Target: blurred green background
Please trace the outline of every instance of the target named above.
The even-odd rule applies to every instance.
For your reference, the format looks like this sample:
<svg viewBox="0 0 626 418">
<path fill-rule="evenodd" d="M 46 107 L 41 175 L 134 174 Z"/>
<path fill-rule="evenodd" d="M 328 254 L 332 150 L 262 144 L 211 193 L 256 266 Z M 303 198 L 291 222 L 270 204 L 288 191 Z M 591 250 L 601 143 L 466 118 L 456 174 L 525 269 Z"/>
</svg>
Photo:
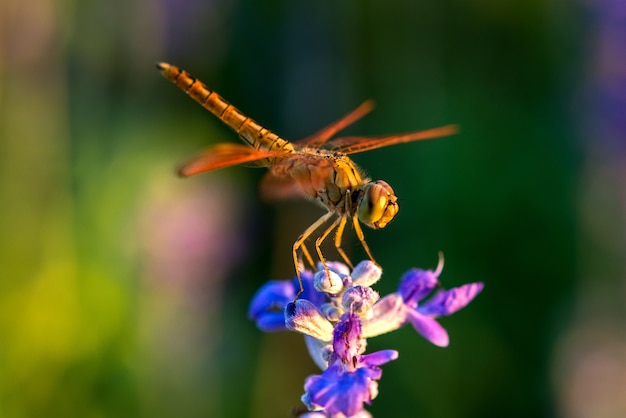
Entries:
<svg viewBox="0 0 626 418">
<path fill-rule="evenodd" d="M 152 63 L 165 60 L 186 69 L 260 123 L 289 139 L 303 138 L 371 98 L 378 108 L 346 132 L 361 135 L 389 134 L 458 123 L 463 131 L 454 137 L 382 149 L 353 157 L 372 177 L 388 180 L 400 198 L 401 212 L 385 230 L 364 232 L 386 275 L 376 288 L 384 294 L 394 291 L 401 273 L 412 267 L 435 268 L 438 250 L 445 253 L 444 287 L 484 280 L 486 289 L 467 309 L 442 321 L 452 339 L 444 350 L 428 344 L 409 327 L 369 341 L 368 350 L 399 349 L 400 359 L 384 366 L 379 395 L 369 410 L 377 417 L 626 417 L 625 236 L 626 180 L 626 10 L 621 1 L 344 1 L 241 1 L 219 0 L 95 1 L 1 0 L 0 13 L 0 417 L 282 417 L 298 406 L 305 376 L 317 372 L 298 334 L 261 334 L 246 317 L 248 303 L 255 290 L 268 279 L 291 277 L 291 243 L 322 211 L 308 203 L 267 204 L 258 199 L 257 182 L 265 170 L 234 168 L 184 180 L 174 177 L 174 166 L 211 143 L 237 140 L 236 135 L 160 76 Z M 351 233 L 345 247 L 356 261 L 365 256 Z"/>
</svg>

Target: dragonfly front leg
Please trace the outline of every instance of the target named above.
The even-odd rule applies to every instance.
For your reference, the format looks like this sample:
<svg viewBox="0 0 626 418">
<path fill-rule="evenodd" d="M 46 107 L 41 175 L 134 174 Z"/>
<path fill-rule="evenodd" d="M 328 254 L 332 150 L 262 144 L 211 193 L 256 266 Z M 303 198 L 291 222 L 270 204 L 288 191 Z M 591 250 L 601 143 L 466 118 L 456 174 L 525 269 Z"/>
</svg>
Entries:
<svg viewBox="0 0 626 418">
<path fill-rule="evenodd" d="M 294 300 L 297 300 L 300 295 L 303 291 L 303 285 L 299 266 L 297 253 L 299 249 L 302 249 L 303 253 L 307 257 L 309 262 L 313 263 L 309 253 L 305 248 L 304 243 L 308 237 L 327 221 L 335 214 L 329 211 L 321 217 L 305 230 L 295 242 L 294 242 L 292 255 L 293 255 L 294 264 L 300 288 Z M 319 249 L 318 250 L 318 254 L 320 254 Z"/>
<path fill-rule="evenodd" d="M 325 259 L 321 251 L 321 245 L 323 242 L 332 231 L 334 229 L 343 222 L 345 224 L 345 215 L 341 216 L 337 219 L 325 230 L 323 234 L 319 236 L 316 240 L 315 247 L 321 262 L 322 262 L 325 271 L 328 277 L 331 277 L 327 267 Z"/>
<path fill-rule="evenodd" d="M 340 222 L 336 232 L 335 239 L 334 243 L 337 251 L 349 267 L 353 269 L 354 267 L 347 255 L 341 246 L 343 233 L 347 219 L 345 215 L 340 218 Z"/>
<path fill-rule="evenodd" d="M 306 245 L 307 244 L 303 242 L 300 248 L 302 252 L 304 257 L 309 264 L 312 269 L 315 270 L 316 268 L 315 262 L 314 262 Z"/>
<path fill-rule="evenodd" d="M 366 242 L 365 243 L 364 235 L 359 223 L 358 218 L 359 217 L 355 216 L 353 218 L 353 223 L 356 234 L 362 246 L 366 252 L 371 261 L 372 261 L 378 265 L 378 264 L 373 257 L 369 248 Z"/>
</svg>

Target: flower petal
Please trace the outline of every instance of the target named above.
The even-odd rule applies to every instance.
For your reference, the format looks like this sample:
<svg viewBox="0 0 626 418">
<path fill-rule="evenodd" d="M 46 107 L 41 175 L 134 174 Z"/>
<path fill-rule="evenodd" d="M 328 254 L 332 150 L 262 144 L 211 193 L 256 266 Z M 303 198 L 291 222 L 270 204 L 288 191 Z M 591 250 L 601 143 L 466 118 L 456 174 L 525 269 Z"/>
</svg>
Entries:
<svg viewBox="0 0 626 418">
<path fill-rule="evenodd" d="M 330 270 L 342 276 L 348 276 L 350 273 L 350 268 L 345 264 L 341 262 L 335 261 L 326 261 L 326 267 Z M 318 261 L 317 266 L 317 271 L 324 270 L 324 264 Z"/>
<path fill-rule="evenodd" d="M 333 349 L 334 353 L 333 358 L 340 358 L 343 364 L 345 364 L 349 371 L 353 371 L 356 366 L 352 360 L 357 357 L 362 353 L 361 324 L 357 315 L 352 313 L 345 313 L 340 320 L 335 326 L 333 333 Z"/>
<path fill-rule="evenodd" d="M 372 399 L 377 393 L 377 385 L 369 375 L 371 371 L 367 368 L 358 369 L 354 372 L 344 372 L 340 365 L 333 365 L 324 371 L 321 375 L 311 376 L 306 379 L 304 388 L 306 392 L 302 399 L 310 409 L 322 409 L 331 415 L 342 413 L 346 416 L 351 417 L 363 410 L 363 403 L 370 403 Z"/>
<path fill-rule="evenodd" d="M 304 299 L 299 299 L 294 302 L 289 303 L 285 309 L 285 324 L 288 329 L 308 335 L 321 341 L 330 342 L 333 337 L 333 326 L 319 311 L 314 304 Z"/>
<path fill-rule="evenodd" d="M 258 316 L 256 320 L 256 324 L 258 328 L 262 331 L 267 332 L 271 332 L 282 331 L 286 330 L 284 311 L 280 311 L 276 312 L 268 312 Z"/>
<path fill-rule="evenodd" d="M 310 336 L 306 335 L 304 337 L 306 346 L 311 357 L 314 362 L 321 370 L 325 370 L 328 366 L 328 360 L 332 352 L 332 344 L 318 340 Z"/>
<path fill-rule="evenodd" d="M 397 359 L 399 354 L 397 350 L 382 350 L 373 353 L 361 356 L 360 362 L 365 365 L 371 368 L 382 365 L 390 361 Z"/>
<path fill-rule="evenodd" d="M 435 316 L 446 315 L 450 315 L 468 305 L 483 289 L 483 283 L 478 282 L 468 284 L 445 291 L 439 291 L 435 296 L 419 306 L 417 309 L 421 314 Z"/>
<path fill-rule="evenodd" d="M 340 292 L 344 289 L 344 284 L 342 278 L 339 274 L 332 270 L 328 270 L 322 269 L 315 273 L 313 277 L 313 283 L 316 290 L 320 292 L 331 294 L 336 294 Z"/>
<path fill-rule="evenodd" d="M 418 269 L 412 269 L 403 275 L 398 290 L 402 296 L 405 304 L 413 308 L 433 290 L 438 284 L 438 279 L 439 271 L 424 270 Z"/>
<path fill-rule="evenodd" d="M 373 313 L 372 317 L 361 321 L 361 330 L 363 339 L 376 336 L 398 329 L 406 323 L 406 313 L 408 309 L 404 304 L 402 296 L 398 293 L 393 293 L 381 299 L 373 306 Z"/>
<path fill-rule="evenodd" d="M 255 293 L 249 306 L 248 317 L 256 322 L 258 327 L 264 331 L 276 331 L 285 329 L 284 322 L 284 308 L 295 298 L 296 292 L 299 288 L 299 282 L 295 279 L 280 281 L 276 280 L 270 281 L 265 284 Z M 313 274 L 308 271 L 303 271 L 301 274 L 304 291 L 300 296 L 303 299 L 307 299 L 318 307 L 325 302 L 325 296 L 314 289 L 312 284 Z M 279 322 L 283 322 L 282 327 Z"/>
<path fill-rule="evenodd" d="M 380 297 L 378 293 L 369 287 L 357 285 L 346 289 L 342 296 L 342 305 L 345 310 L 353 312 L 363 318 L 368 318 L 373 315 L 372 306 L 378 301 Z"/>
<path fill-rule="evenodd" d="M 369 260 L 365 260 L 356 265 L 351 275 L 353 283 L 356 285 L 367 286 L 367 287 L 371 286 L 375 283 L 380 279 L 382 274 L 382 270 L 380 266 L 373 262 Z"/>
<path fill-rule="evenodd" d="M 417 332 L 423 336 L 427 340 L 433 344 L 440 347 L 446 347 L 449 343 L 449 337 L 447 331 L 433 318 L 424 315 L 414 310 L 408 312 L 407 317 Z"/>
<path fill-rule="evenodd" d="M 249 318 L 255 320 L 261 315 L 269 311 L 282 311 L 288 302 L 289 303 L 295 296 L 295 290 L 292 285 L 291 281 L 278 281 L 274 280 L 266 283 L 256 292 L 250 304 L 248 314 Z"/>
</svg>

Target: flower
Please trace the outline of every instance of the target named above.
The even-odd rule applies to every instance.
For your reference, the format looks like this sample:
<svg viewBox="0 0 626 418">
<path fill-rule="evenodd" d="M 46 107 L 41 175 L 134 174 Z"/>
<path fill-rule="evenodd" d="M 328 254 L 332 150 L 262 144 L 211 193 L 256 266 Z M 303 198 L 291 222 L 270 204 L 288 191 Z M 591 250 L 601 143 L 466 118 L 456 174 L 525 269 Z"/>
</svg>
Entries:
<svg viewBox="0 0 626 418">
<path fill-rule="evenodd" d="M 381 378 L 382 372 L 378 366 L 398 358 L 398 352 L 394 350 L 385 350 L 367 355 L 361 355 L 364 344 L 361 334 L 360 319 L 355 313 L 345 313 L 335 327 L 333 334 L 333 350 L 329 360 L 329 365 L 321 375 L 310 376 L 306 379 L 304 387 L 306 392 L 301 398 L 304 404 L 311 410 L 322 410 L 333 416 L 343 416 L 352 417 L 363 411 L 363 403 L 369 404 L 378 395 L 378 385 L 376 381 Z"/>
<path fill-rule="evenodd" d="M 288 303 L 293 301 L 299 289 L 299 284 L 296 277 L 291 280 L 285 280 L 281 281 L 275 280 L 270 281 L 263 285 L 255 294 L 249 307 L 248 317 L 256 322 L 258 328 L 266 332 L 286 330 L 284 310 Z M 316 291 L 313 286 L 313 273 L 305 270 L 301 274 L 302 282 L 304 290 L 301 296 L 300 300 L 308 300 L 316 304 L 322 304 L 325 300 L 324 294 Z"/>
<path fill-rule="evenodd" d="M 381 365 L 398 358 L 397 350 L 386 350 L 365 354 L 367 339 L 398 329 L 408 323 L 429 342 L 441 347 L 449 345 L 448 333 L 437 321 L 437 317 L 450 315 L 468 305 L 483 289 L 482 282 L 472 283 L 447 290 L 440 288 L 439 277 L 443 268 L 443 257 L 435 270 L 412 269 L 403 275 L 397 291 L 382 298 L 370 287 L 381 278 L 382 268 L 368 260 L 361 262 L 351 271 L 342 263 L 328 262 L 325 267 L 320 264 L 316 274 L 305 270 L 302 275 L 304 291 L 299 299 L 294 301 L 299 286 L 296 280 L 268 282 L 256 293 L 250 305 L 249 315 L 263 331 L 291 330 L 304 334 L 307 347 L 312 358 L 322 371 L 319 375 L 308 376 L 304 386 L 305 392 L 301 400 L 311 412 L 306 416 L 349 417 L 369 417 L 369 413 L 363 409 L 365 404 L 370 404 L 378 393 L 378 382 L 382 375 Z"/>
<path fill-rule="evenodd" d="M 374 314 L 372 318 L 364 323 L 364 337 L 371 337 L 376 336 L 397 329 L 409 321 L 418 333 L 434 345 L 445 347 L 449 344 L 449 337 L 447 332 L 435 319 L 441 316 L 448 316 L 468 305 L 482 290 L 484 286 L 481 282 L 471 283 L 448 290 L 440 289 L 428 301 L 422 302 L 439 284 L 438 278 L 443 268 L 443 258 L 441 258 L 436 271 L 429 270 L 413 269 L 403 275 L 397 292 L 389 295 L 377 303 L 374 307 Z"/>
</svg>

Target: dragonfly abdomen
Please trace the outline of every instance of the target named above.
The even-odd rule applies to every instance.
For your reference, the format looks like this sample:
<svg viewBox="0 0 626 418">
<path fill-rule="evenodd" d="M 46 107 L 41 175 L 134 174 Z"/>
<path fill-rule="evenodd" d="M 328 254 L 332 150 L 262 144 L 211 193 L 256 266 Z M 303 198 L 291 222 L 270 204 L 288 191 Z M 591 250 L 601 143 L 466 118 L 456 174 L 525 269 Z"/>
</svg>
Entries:
<svg viewBox="0 0 626 418">
<path fill-rule="evenodd" d="M 214 91 L 185 71 L 175 66 L 165 63 L 158 63 L 157 67 L 161 70 L 163 76 L 212 113 L 233 130 L 249 145 L 259 150 L 295 152 L 292 144 L 259 124 L 244 114 Z"/>
</svg>

